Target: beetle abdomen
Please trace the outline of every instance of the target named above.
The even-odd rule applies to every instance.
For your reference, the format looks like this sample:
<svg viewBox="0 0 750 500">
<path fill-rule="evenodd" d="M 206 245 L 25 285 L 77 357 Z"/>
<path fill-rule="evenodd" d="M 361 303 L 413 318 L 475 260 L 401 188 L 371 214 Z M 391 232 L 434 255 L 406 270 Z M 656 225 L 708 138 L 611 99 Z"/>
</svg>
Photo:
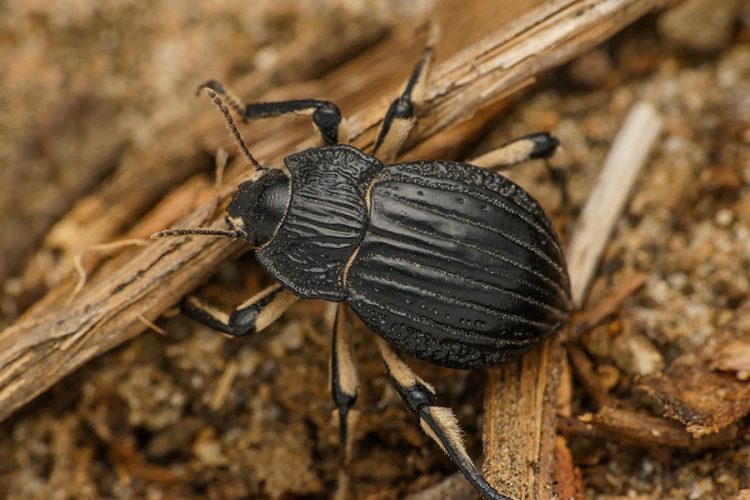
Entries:
<svg viewBox="0 0 750 500">
<path fill-rule="evenodd" d="M 536 202 L 522 189 L 497 173 L 464 164 L 426 161 L 393 165 L 385 168 L 371 186 L 369 226 L 358 253 L 347 275 L 347 300 L 367 325 L 397 347 L 413 355 L 440 365 L 463 368 L 484 367 L 514 359 L 560 327 L 567 319 L 570 307 L 569 283 L 563 255 L 550 221 Z"/>
</svg>

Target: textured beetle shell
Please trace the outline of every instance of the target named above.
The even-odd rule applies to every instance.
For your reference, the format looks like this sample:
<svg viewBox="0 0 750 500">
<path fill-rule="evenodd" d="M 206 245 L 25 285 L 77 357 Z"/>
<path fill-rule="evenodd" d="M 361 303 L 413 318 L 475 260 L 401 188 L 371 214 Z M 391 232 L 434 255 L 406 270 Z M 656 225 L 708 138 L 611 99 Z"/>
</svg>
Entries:
<svg viewBox="0 0 750 500">
<path fill-rule="evenodd" d="M 346 300 L 346 293 L 341 278 L 345 265 L 361 242 L 367 226 L 367 209 L 364 199 L 367 186 L 383 166 L 381 162 L 349 146 L 335 146 L 308 149 L 289 156 L 284 161 L 291 174 L 291 194 L 288 209 L 276 233 L 270 243 L 256 252 L 257 259 L 264 268 L 292 292 L 301 297 L 340 301 Z"/>
<path fill-rule="evenodd" d="M 274 277 L 300 297 L 347 302 L 372 330 L 401 350 L 435 364 L 460 368 L 486 367 L 515 359 L 552 333 L 567 320 L 571 304 L 568 277 L 563 254 L 550 221 L 538 204 L 522 188 L 492 171 L 460 163 L 425 161 L 388 166 L 350 146 L 339 145 L 305 150 L 286 158 L 292 185 L 289 208 L 271 242 L 256 253 L 259 261 Z"/>
<path fill-rule="evenodd" d="M 399 349 L 417 357 L 440 365 L 461 368 L 485 367 L 513 360 L 559 328 L 568 318 L 571 303 L 568 277 L 563 254 L 549 219 L 537 203 L 522 189 L 501 175 L 466 164 L 434 161 L 424 161 L 385 166 L 370 190 L 370 216 L 363 242 L 347 276 L 347 301 L 368 326 Z"/>
</svg>

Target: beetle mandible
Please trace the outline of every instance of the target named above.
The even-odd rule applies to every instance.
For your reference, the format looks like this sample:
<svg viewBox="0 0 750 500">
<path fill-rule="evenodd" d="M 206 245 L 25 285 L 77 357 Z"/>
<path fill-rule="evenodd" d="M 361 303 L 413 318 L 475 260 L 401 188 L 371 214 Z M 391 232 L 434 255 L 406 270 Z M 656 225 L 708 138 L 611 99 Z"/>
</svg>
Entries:
<svg viewBox="0 0 750 500">
<path fill-rule="evenodd" d="M 297 298 L 318 298 L 339 303 L 332 336 L 331 387 L 339 418 L 342 464 L 349 462 L 353 421 L 350 410 L 357 398 L 358 383 L 345 316 L 348 305 L 376 335 L 375 339 L 395 388 L 425 431 L 441 447 L 482 496 L 494 499 L 508 498 L 495 490 L 478 471 L 465 450 L 457 420 L 450 409 L 437 406 L 435 390 L 408 367 L 397 350 L 438 365 L 462 369 L 483 368 L 514 360 L 560 328 L 567 321 L 571 308 L 570 286 L 564 256 L 549 218 L 529 193 L 493 170 L 534 158 L 550 158 L 559 142 L 546 132 L 526 136 L 467 163 L 424 161 L 391 164 L 416 122 L 415 109 L 424 104 L 426 82 L 434 51 L 427 47 L 400 96 L 389 107 L 370 156 L 346 143 L 346 122 L 335 104 L 312 99 L 245 105 L 221 84 L 211 80 L 200 86 L 219 108 L 244 154 L 257 171 L 238 187 L 227 209 L 227 229 L 182 228 L 162 231 L 153 236 L 210 235 L 246 239 L 255 251 L 257 259 L 277 282 L 227 314 L 193 297 L 182 302 L 181 310 L 188 316 L 216 330 L 238 337 L 259 331 L 279 317 Z M 240 134 L 224 101 L 245 121 L 297 113 L 309 113 L 324 145 L 295 153 L 285 158 L 286 171 L 262 167 L 254 158 Z"/>
</svg>

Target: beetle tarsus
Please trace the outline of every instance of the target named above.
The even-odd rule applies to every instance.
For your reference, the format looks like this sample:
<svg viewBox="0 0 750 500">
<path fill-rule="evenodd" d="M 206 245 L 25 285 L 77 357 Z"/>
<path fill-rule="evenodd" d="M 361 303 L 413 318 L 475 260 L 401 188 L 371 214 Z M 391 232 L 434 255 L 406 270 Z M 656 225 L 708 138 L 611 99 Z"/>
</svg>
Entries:
<svg viewBox="0 0 750 500">
<path fill-rule="evenodd" d="M 331 392 L 338 411 L 340 428 L 341 464 L 346 467 L 350 459 L 352 444 L 351 439 L 356 416 L 351 410 L 357 400 L 359 382 L 351 346 L 350 332 L 346 323 L 346 308 L 349 307 L 345 303 L 341 303 L 336 306 L 336 315 L 333 328 L 331 358 Z"/>
<path fill-rule="evenodd" d="M 238 116 L 242 117 L 243 107 L 242 101 L 227 86 L 216 80 L 211 79 L 198 86 L 196 90 L 196 96 L 206 89 L 214 92 L 219 95 L 225 100 L 227 104 Z"/>
<path fill-rule="evenodd" d="M 351 459 L 354 441 L 354 430 L 360 413 L 352 408 L 357 400 L 359 382 L 352 351 L 350 333 L 346 318 L 346 310 L 348 306 L 344 303 L 339 303 L 336 307 L 336 314 L 333 328 L 331 358 L 331 390 L 334 402 L 336 404 L 339 423 L 340 456 L 339 465 L 338 491 L 335 498 L 348 498 L 349 473 L 348 469 Z"/>
<path fill-rule="evenodd" d="M 334 103 L 328 101 L 312 99 L 291 100 L 287 101 L 252 103 L 246 104 L 224 85 L 216 80 L 209 80 L 198 86 L 196 93 L 198 94 L 205 89 L 210 90 L 223 97 L 238 116 L 246 123 L 256 119 L 278 117 L 301 113 L 312 115 L 313 123 L 324 144 L 331 145 L 347 142 L 345 122 L 339 109 Z"/>
<path fill-rule="evenodd" d="M 460 437 L 460 430 L 452 411 L 448 408 L 424 406 L 419 413 L 420 423 L 425 431 L 429 436 L 428 427 L 432 432 L 431 437 L 437 442 L 476 490 L 487 500 L 512 500 L 511 498 L 498 492 L 481 474 L 468 456 Z"/>
<path fill-rule="evenodd" d="M 376 340 L 390 377 L 396 389 L 410 410 L 418 416 L 419 422 L 424 432 L 438 444 L 480 494 L 490 500 L 509 500 L 506 496 L 499 493 L 491 486 L 476 468 L 467 452 L 462 439 L 462 432 L 454 414 L 449 408 L 436 406 L 436 395 L 434 389 L 411 370 L 390 345 L 378 336 Z"/>
<path fill-rule="evenodd" d="M 224 95 L 226 91 L 225 87 L 217 80 L 210 79 L 202 83 L 197 87 L 195 93 L 198 97 L 203 89 L 208 88 L 216 92 L 216 93 Z"/>
</svg>

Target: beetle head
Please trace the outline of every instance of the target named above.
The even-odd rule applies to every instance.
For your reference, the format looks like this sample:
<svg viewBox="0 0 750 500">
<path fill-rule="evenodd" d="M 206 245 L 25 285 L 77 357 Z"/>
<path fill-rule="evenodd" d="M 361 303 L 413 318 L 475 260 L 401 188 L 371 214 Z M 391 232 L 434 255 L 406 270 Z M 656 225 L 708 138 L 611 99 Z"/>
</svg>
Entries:
<svg viewBox="0 0 750 500">
<path fill-rule="evenodd" d="M 258 171 L 253 178 L 241 184 L 235 192 L 227 210 L 226 222 L 255 248 L 261 247 L 271 240 L 283 218 L 289 204 L 290 192 L 289 178 L 281 171 L 274 169 L 264 169 Z"/>
<path fill-rule="evenodd" d="M 286 212 L 290 197 L 290 181 L 280 170 L 266 169 L 254 158 L 236 126 L 230 112 L 218 94 L 227 95 L 226 90 L 215 81 L 209 81 L 199 86 L 198 93 L 204 91 L 221 112 L 238 146 L 246 158 L 255 167 L 256 172 L 252 178 L 239 186 L 227 210 L 226 222 L 230 229 L 220 229 L 191 227 L 164 230 L 153 234 L 152 238 L 199 235 L 247 239 L 256 248 L 260 248 L 271 240 Z M 230 102 L 237 108 L 236 98 L 229 95 Z"/>
</svg>

